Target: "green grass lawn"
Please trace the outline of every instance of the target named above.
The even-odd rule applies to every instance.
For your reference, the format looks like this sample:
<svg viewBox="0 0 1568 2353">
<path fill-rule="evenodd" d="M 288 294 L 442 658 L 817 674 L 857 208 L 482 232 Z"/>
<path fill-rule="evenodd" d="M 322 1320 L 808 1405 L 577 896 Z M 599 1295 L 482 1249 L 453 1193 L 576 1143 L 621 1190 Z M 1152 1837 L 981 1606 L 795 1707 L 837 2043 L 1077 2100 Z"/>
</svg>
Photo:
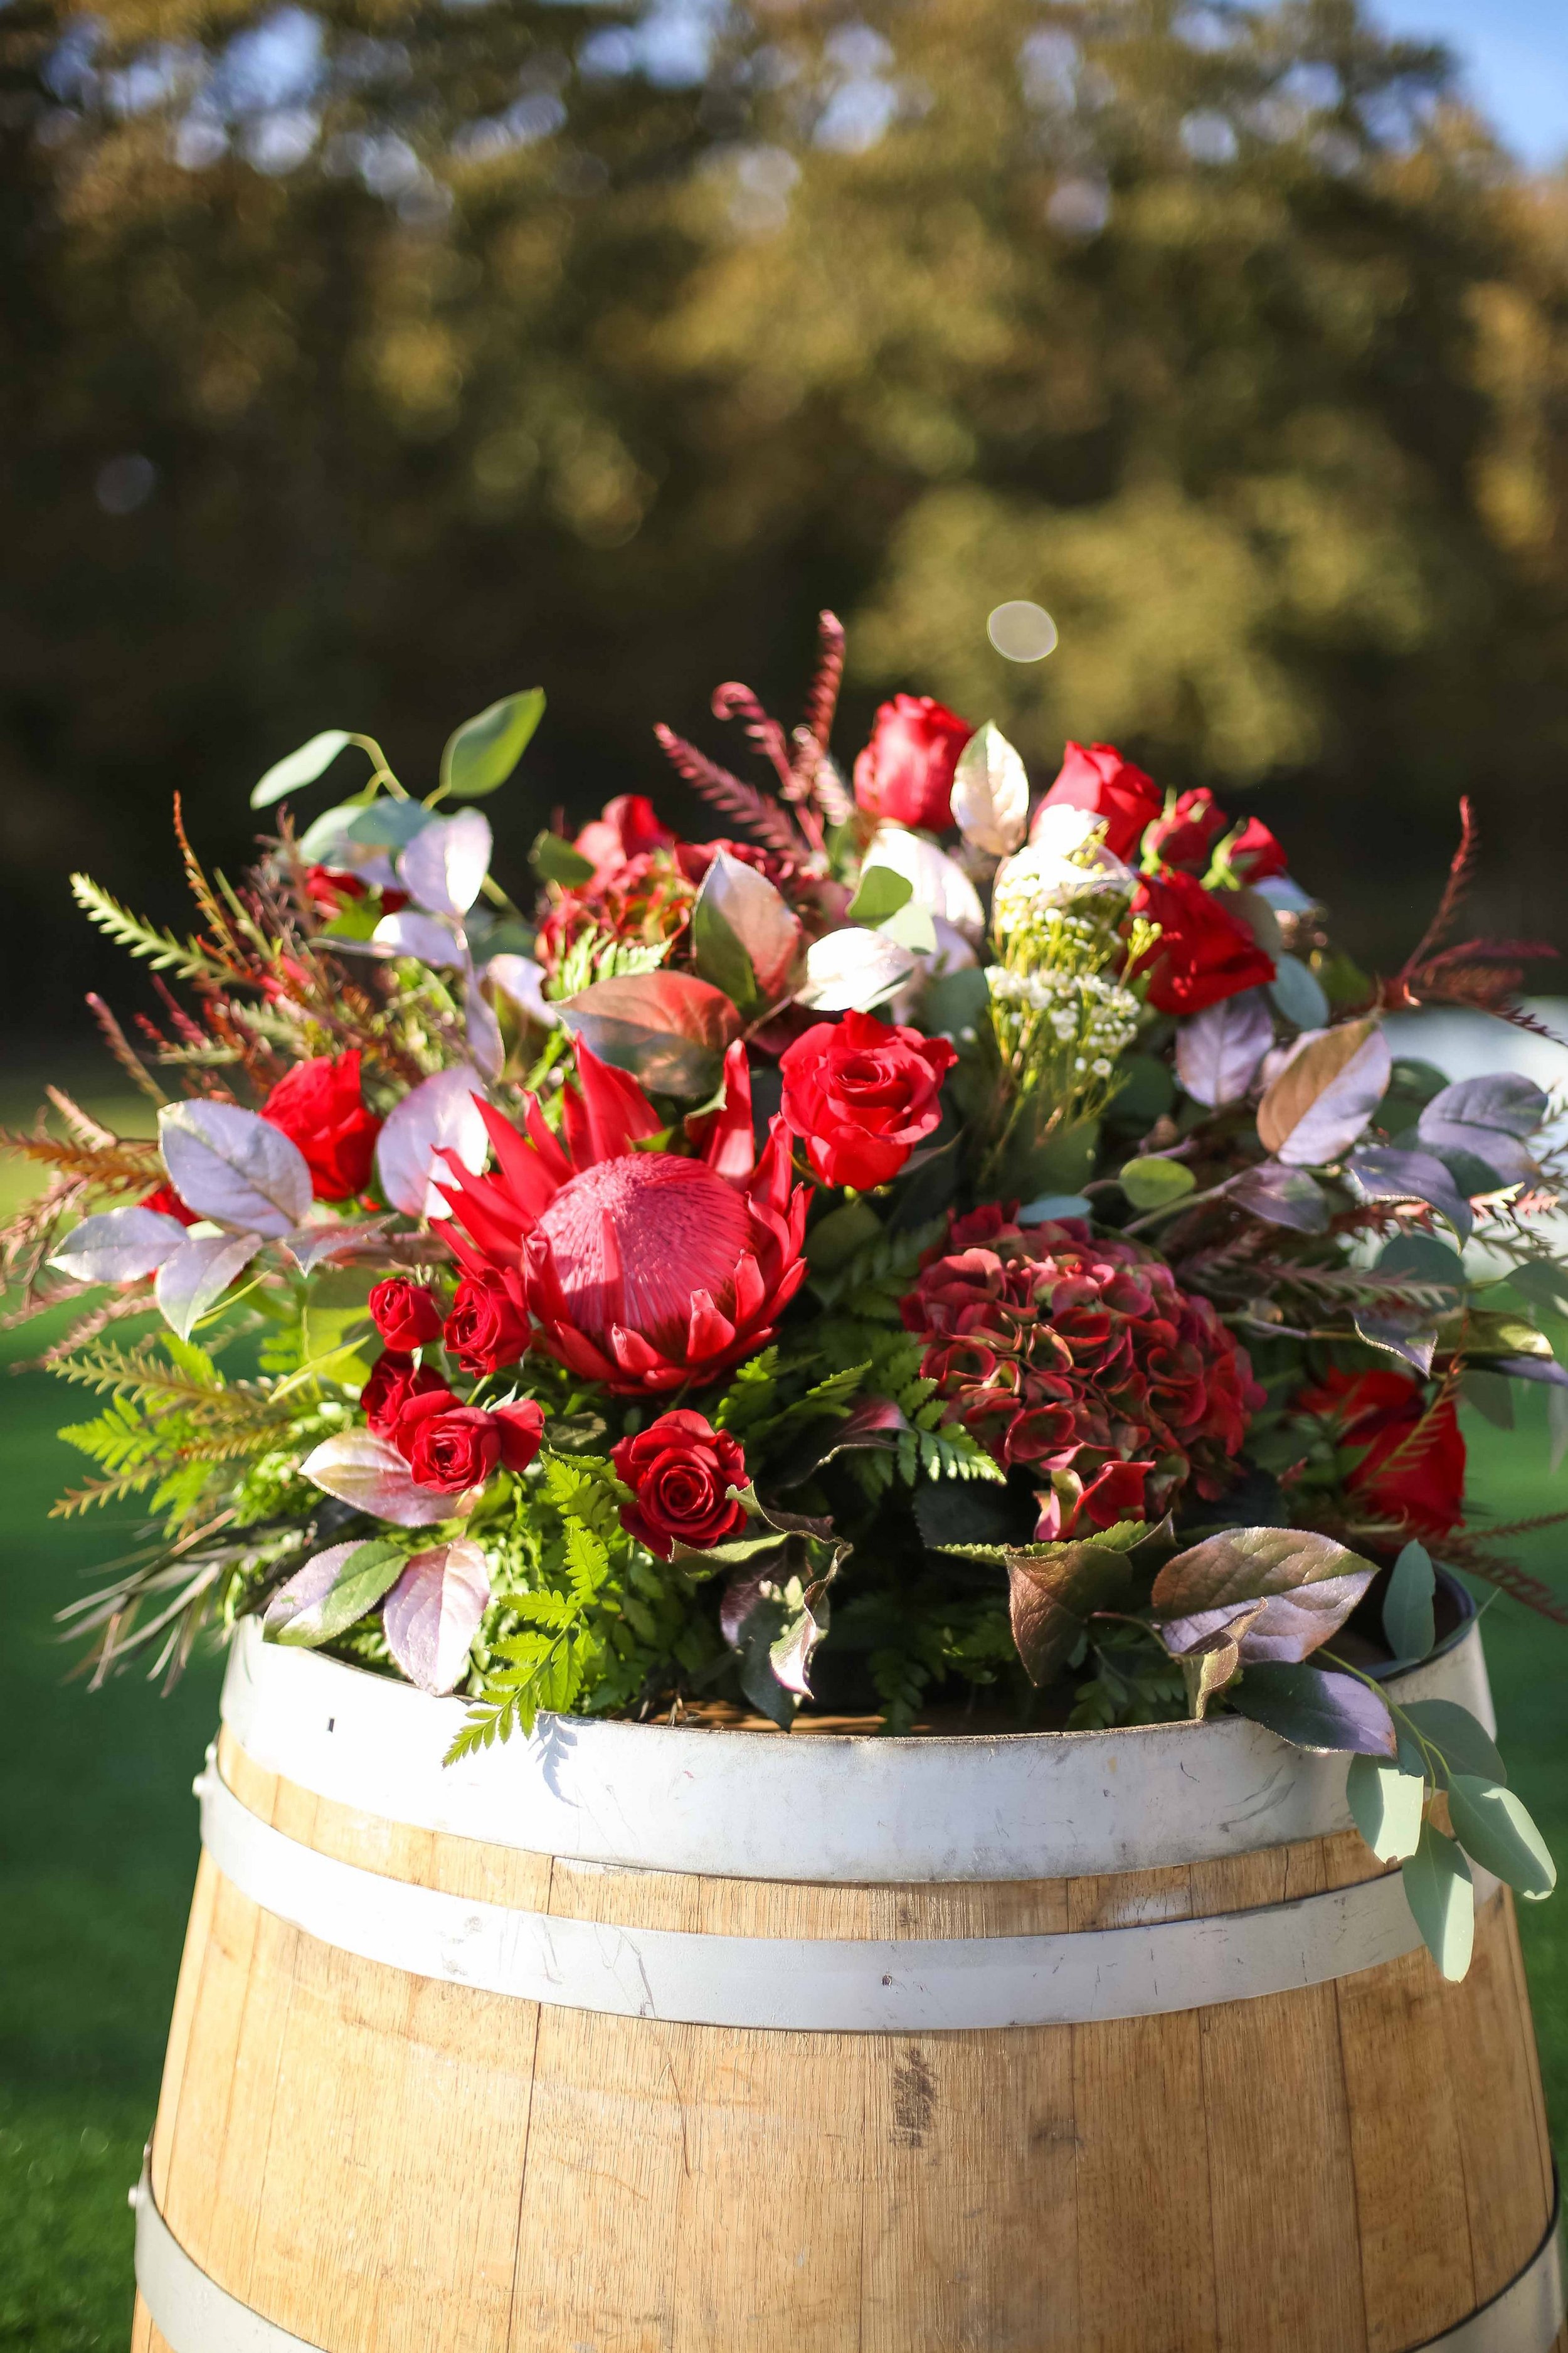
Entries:
<svg viewBox="0 0 1568 2353">
<path fill-rule="evenodd" d="M 8 1640 L 0 1654 L 0 2348 L 65 2353 L 125 2345 L 130 2313 L 132 2225 L 125 2200 L 152 2119 L 197 1843 L 191 1781 L 214 1724 L 217 1672 L 204 1663 L 168 1698 L 129 1678 L 97 1694 L 63 1679 L 68 1661 L 52 1639 L 51 1614 L 119 1545 L 104 1522 L 47 1522 L 47 1505 L 79 1460 L 52 1438 L 57 1423 L 76 1417 L 77 1395 L 39 1375 L 24 1373 L 0 1387 L 0 1488 L 7 1501 L 4 1588 Z M 1511 1776 L 1561 1857 L 1568 1863 L 1568 1734 L 1563 1706 L 1568 1634 L 1500 1599 L 1487 1616 L 1488 1646 Z M 1542 1391 L 1526 1398 L 1518 1431 L 1507 1435 L 1470 1419 L 1479 1501 L 1510 1520 L 1568 1504 L 1568 1469 L 1549 1476 Z M 1561 2138 L 1568 2123 L 1568 1902 L 1521 1907 L 1548 2094 Z M 1568 1592 L 1568 1528 L 1521 1544 L 1519 1556 Z"/>
</svg>

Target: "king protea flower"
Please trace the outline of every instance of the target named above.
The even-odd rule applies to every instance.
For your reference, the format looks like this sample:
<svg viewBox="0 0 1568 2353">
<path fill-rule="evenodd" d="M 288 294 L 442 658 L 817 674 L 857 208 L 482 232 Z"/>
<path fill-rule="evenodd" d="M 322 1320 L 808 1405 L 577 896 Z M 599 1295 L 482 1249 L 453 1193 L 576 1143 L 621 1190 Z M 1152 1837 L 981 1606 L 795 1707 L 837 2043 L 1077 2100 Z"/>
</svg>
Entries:
<svg viewBox="0 0 1568 2353">
<path fill-rule="evenodd" d="M 577 1044 L 579 1091 L 564 1090 L 561 1134 L 552 1132 L 534 1097 L 524 1098 L 524 1134 L 488 1105 L 482 1107 L 497 1167 L 477 1177 L 458 1167 L 442 1190 L 458 1228 L 451 1245 L 469 1273 L 498 1272 L 537 1325 L 536 1339 L 571 1370 L 625 1395 L 705 1382 L 766 1344 L 806 1272 L 802 1252 L 808 1188 L 792 1186 L 789 1135 L 776 1116 L 760 1159 L 754 1154 L 746 1050 L 737 1041 L 726 1053 L 724 1106 L 701 1123 L 700 1157 L 636 1147 L 664 1125 L 636 1082 Z"/>
</svg>

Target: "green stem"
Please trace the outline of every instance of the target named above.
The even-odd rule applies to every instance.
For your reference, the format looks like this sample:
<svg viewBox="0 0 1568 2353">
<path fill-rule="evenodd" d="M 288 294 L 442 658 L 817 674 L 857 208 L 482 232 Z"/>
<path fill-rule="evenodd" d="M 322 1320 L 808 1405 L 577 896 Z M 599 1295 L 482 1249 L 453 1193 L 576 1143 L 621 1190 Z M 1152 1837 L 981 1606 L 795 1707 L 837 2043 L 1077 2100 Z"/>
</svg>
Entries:
<svg viewBox="0 0 1568 2353">
<path fill-rule="evenodd" d="M 1217 1198 L 1226 1192 L 1230 1181 L 1228 1177 L 1213 1187 L 1186 1193 L 1177 1199 L 1149 1211 L 1122 1229 L 1123 1233 L 1130 1236 L 1136 1235 L 1174 1215 Z"/>
</svg>

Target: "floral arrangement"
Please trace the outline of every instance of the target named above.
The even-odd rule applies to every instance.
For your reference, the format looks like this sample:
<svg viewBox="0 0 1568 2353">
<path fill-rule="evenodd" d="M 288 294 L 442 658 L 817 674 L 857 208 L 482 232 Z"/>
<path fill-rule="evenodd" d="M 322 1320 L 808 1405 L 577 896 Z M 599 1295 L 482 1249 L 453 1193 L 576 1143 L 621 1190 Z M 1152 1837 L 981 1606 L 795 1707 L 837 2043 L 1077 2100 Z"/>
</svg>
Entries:
<svg viewBox="0 0 1568 2353">
<path fill-rule="evenodd" d="M 1456 1600 L 1432 1554 L 1560 1618 L 1564 1613 L 1467 1518 L 1459 1395 L 1492 1403 L 1519 1379 L 1568 1387 L 1541 1325 L 1568 1300 L 1548 1216 L 1563 1187 L 1543 1092 L 1507 1071 L 1462 1083 L 1392 1050 L 1383 1017 L 1424 1003 L 1477 1004 L 1516 1022 L 1525 944 L 1451 943 L 1473 846 L 1471 818 L 1435 925 L 1391 979 L 1358 971 L 1263 824 L 1234 821 L 1205 789 L 1167 794 L 1109 744 L 1072 744 L 1043 795 L 1001 733 L 910 694 L 884 705 L 847 785 L 829 748 L 843 644 L 825 615 L 819 670 L 793 734 L 737 684 L 717 691 L 768 778 L 759 786 L 660 728 L 662 748 L 729 831 L 683 841 L 640 794 L 533 845 L 537 889 L 515 902 L 494 879 L 483 799 L 514 772 L 544 709 L 538 690 L 503 700 L 452 735 L 434 790 L 416 798 L 372 738 L 328 730 L 268 773 L 252 799 L 278 818 L 240 882 L 205 871 L 174 816 L 199 926 L 188 938 L 152 927 L 78 876 L 85 913 L 149 967 L 163 1011 L 129 1027 L 89 1000 L 121 1069 L 157 1108 L 157 1139 L 113 1134 L 61 1092 L 16 1148 L 52 1171 L 5 1244 L 25 1313 L 76 1303 L 76 1322 L 44 1361 L 107 1402 L 65 1433 L 95 1471 L 58 1508 L 145 1497 L 144 1543 L 65 1622 L 91 1637 L 98 1676 L 137 1656 L 174 1673 L 203 1630 L 238 1622 L 470 1703 L 455 1755 L 530 1726 L 540 1709 L 789 1726 L 803 1704 L 883 1722 L 1100 1727 L 1238 1710 L 1300 1744 L 1350 1752 L 1352 1810 L 1379 1855 L 1402 1857 L 1414 1910 L 1445 1968 L 1465 1965 L 1472 1857 L 1534 1896 L 1552 1867 L 1482 1727 L 1450 1702 L 1391 1704 L 1379 1671 L 1426 1656 Z M 354 753 L 369 777 L 299 836 L 287 803 Z"/>
</svg>

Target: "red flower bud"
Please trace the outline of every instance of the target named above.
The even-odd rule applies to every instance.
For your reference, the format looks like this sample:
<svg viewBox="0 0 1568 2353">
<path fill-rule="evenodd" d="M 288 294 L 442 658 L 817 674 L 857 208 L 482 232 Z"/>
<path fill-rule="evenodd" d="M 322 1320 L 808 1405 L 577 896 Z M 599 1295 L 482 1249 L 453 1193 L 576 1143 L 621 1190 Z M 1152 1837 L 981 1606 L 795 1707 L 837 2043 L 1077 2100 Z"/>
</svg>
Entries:
<svg viewBox="0 0 1568 2353">
<path fill-rule="evenodd" d="M 433 1292 L 403 1277 L 391 1277 L 379 1282 L 370 1290 L 368 1304 L 372 1320 L 389 1348 L 406 1352 L 434 1341 L 442 1332 L 441 1310 Z"/>
</svg>

